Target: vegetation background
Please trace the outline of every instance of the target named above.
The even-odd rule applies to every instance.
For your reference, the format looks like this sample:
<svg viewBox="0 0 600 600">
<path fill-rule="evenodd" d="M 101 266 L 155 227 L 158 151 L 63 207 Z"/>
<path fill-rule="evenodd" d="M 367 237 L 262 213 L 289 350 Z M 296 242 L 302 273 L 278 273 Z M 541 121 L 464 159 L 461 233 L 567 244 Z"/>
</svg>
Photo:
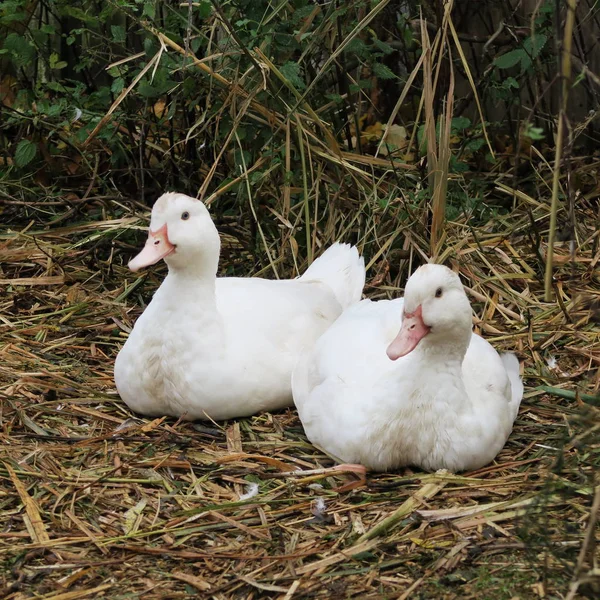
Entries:
<svg viewBox="0 0 600 600">
<path fill-rule="evenodd" d="M 6 598 L 178 598 L 199 593 L 216 598 L 402 597 L 431 598 L 593 597 L 598 591 L 597 517 L 600 504 L 598 413 L 600 386 L 600 233 L 598 131 L 600 80 L 600 6 L 593 0 L 199 0 L 5 0 L 0 2 L 0 354 L 1 447 L 0 504 L 5 534 L 0 534 L 1 588 Z M 430 258 L 456 267 L 464 278 L 476 314 L 475 325 L 492 343 L 519 351 L 528 388 L 515 432 L 496 464 L 462 478 L 407 473 L 374 476 L 364 488 L 340 492 L 334 477 L 320 481 L 321 491 L 282 472 L 325 465 L 328 459 L 307 444 L 293 410 L 214 427 L 135 419 L 116 398 L 111 363 L 136 317 L 160 281 L 165 267 L 133 277 L 124 266 L 141 244 L 149 206 L 166 189 L 196 195 L 208 204 L 223 237 L 222 274 L 292 277 L 337 238 L 357 244 L 369 264 L 366 292 L 372 299 L 398 294 L 410 271 Z M 259 483 L 259 496 L 240 500 L 248 483 Z"/>
</svg>

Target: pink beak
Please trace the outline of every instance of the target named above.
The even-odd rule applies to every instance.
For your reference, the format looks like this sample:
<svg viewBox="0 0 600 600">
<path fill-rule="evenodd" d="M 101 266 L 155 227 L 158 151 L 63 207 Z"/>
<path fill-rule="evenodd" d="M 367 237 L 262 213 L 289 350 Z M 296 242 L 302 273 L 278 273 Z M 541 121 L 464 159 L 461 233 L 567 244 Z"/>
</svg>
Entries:
<svg viewBox="0 0 600 600">
<path fill-rule="evenodd" d="M 422 316 L 422 307 L 420 304 L 413 313 L 404 313 L 400 331 L 396 337 L 387 348 L 387 355 L 391 360 L 395 360 L 408 354 L 417 346 L 421 339 L 429 333 L 430 328 L 424 324 Z"/>
<path fill-rule="evenodd" d="M 142 268 L 152 265 L 156 263 L 170 254 L 175 250 L 175 246 L 169 241 L 166 222 L 162 227 L 154 232 L 150 230 L 147 241 L 142 251 L 133 258 L 128 264 L 130 270 L 135 272 Z"/>
</svg>

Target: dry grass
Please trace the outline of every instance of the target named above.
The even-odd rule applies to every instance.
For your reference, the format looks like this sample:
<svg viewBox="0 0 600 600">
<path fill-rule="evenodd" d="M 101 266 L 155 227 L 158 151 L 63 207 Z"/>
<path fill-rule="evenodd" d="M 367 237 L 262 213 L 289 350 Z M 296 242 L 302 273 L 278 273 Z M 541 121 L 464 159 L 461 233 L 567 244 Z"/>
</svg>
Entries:
<svg viewBox="0 0 600 600">
<path fill-rule="evenodd" d="M 474 305 L 476 329 L 499 348 L 515 349 L 523 362 L 527 391 L 513 434 L 495 463 L 479 471 L 458 476 L 410 471 L 369 475 L 366 485 L 347 491 L 336 489 L 353 481 L 351 474 L 290 476 L 285 472 L 317 469 L 331 463 L 307 442 L 294 410 L 217 425 L 143 419 L 131 413 L 116 395 L 112 377 L 113 359 L 161 276 L 161 269 L 135 277 L 123 265 L 143 236 L 129 234 L 145 222 L 131 211 L 116 219 L 117 207 L 132 205 L 90 198 L 90 207 L 104 205 L 104 215 L 83 225 L 56 226 L 30 225 L 0 235 L 3 292 L 0 297 L 1 345 L 0 596 L 11 600 L 101 598 L 182 598 L 196 595 L 213 598 L 522 598 L 579 596 L 595 593 L 589 578 L 598 572 L 598 553 L 593 544 L 600 489 L 596 472 L 600 464 L 598 421 L 599 328 L 598 231 L 594 231 L 594 207 L 581 201 L 574 256 L 558 244 L 555 251 L 557 304 L 543 302 L 543 267 L 530 225 L 548 215 L 548 204 L 525 197 L 507 223 L 501 219 L 477 229 L 464 222 L 447 223 L 440 260 L 459 268 Z M 418 215 L 414 226 L 395 233 L 405 238 L 402 259 L 364 233 L 359 244 L 371 248 L 367 292 L 373 298 L 399 293 L 396 286 L 425 257 L 429 241 L 420 235 Z M 255 267 L 252 257 L 242 250 L 245 234 L 234 221 L 228 223 L 222 270 L 236 263 L 248 273 Z M 290 256 L 274 256 L 282 276 L 293 273 Z M 258 495 L 242 500 L 250 483 L 258 483 Z M 584 393 L 588 402 L 560 396 Z"/>
</svg>

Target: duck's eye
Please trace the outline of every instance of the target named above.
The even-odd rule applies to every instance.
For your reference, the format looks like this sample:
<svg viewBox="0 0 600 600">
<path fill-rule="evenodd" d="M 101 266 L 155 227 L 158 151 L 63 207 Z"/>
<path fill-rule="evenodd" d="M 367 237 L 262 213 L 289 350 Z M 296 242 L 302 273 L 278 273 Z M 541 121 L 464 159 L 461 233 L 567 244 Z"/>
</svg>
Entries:
<svg viewBox="0 0 600 600">
<path fill-rule="evenodd" d="M 184 211 L 181 216 L 181 219 L 184 220 L 188 220 L 190 216 L 189 212 L 188 211 Z"/>
<path fill-rule="evenodd" d="M 438 298 L 442 297 L 443 291 L 444 290 L 440 287 L 436 289 L 435 296 L 437 298 Z"/>
</svg>

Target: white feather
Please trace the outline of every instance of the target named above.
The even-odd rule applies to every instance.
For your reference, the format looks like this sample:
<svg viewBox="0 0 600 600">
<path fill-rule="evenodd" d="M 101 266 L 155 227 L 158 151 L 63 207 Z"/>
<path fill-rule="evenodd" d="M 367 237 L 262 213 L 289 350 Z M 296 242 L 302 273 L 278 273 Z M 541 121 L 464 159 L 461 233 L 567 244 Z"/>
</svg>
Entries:
<svg viewBox="0 0 600 600">
<path fill-rule="evenodd" d="M 364 262 L 354 247 L 336 243 L 312 264 L 303 278 L 277 281 L 257 278 L 216 278 L 220 247 L 218 234 L 207 210 L 201 202 L 180 194 L 164 194 L 157 202 L 152 210 L 151 230 L 156 231 L 167 224 L 168 237 L 177 249 L 165 258 L 170 272 L 139 319 L 115 362 L 115 382 L 122 399 L 135 411 L 147 415 L 183 416 L 188 419 L 225 419 L 250 415 L 263 410 L 273 410 L 292 405 L 291 373 L 303 348 L 310 347 L 341 313 L 343 307 L 359 300 L 365 277 Z"/>
<path fill-rule="evenodd" d="M 259 486 L 257 482 L 252 482 L 247 485 L 245 493 L 239 496 L 239 501 L 245 501 L 250 499 L 258 495 L 259 491 Z"/>
<path fill-rule="evenodd" d="M 431 471 L 444 468 L 454 471 L 478 468 L 492 461 L 504 445 L 511 431 L 523 393 L 518 361 L 514 355 L 499 355 L 487 341 L 471 332 L 471 309 L 458 277 L 445 267 L 429 265 L 423 271 L 419 270 L 408 282 L 404 299 L 374 302 L 365 300 L 349 308 L 301 358 L 293 374 L 292 384 L 294 399 L 308 439 L 342 461 L 361 464 L 374 470 L 388 470 L 411 464 Z M 412 351 L 395 361 L 387 357 L 386 350 L 401 328 L 405 303 L 409 314 L 422 305 L 424 323 L 433 327 Z M 440 287 L 447 290 L 437 299 L 436 290 Z"/>
</svg>

